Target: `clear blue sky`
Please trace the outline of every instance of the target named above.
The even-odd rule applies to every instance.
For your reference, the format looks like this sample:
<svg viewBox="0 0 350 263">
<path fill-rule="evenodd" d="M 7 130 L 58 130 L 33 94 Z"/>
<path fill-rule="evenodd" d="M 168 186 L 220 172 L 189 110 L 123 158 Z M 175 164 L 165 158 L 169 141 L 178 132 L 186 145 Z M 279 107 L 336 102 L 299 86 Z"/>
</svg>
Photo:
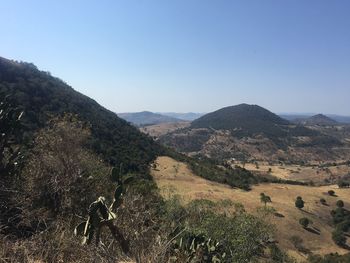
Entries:
<svg viewBox="0 0 350 263">
<path fill-rule="evenodd" d="M 106 107 L 117 112 L 149 110 L 153 111 L 208 112 L 219 108 L 244 102 L 261 105 L 275 112 L 317 112 L 350 115 L 350 0 L 344 0 L 225 0 L 157 0 L 93 1 L 88 0 L 32 1 L 16 0 L 0 1 L 0 56 L 12 59 L 31 62 L 65 81 L 77 90 L 93 98 Z"/>
</svg>

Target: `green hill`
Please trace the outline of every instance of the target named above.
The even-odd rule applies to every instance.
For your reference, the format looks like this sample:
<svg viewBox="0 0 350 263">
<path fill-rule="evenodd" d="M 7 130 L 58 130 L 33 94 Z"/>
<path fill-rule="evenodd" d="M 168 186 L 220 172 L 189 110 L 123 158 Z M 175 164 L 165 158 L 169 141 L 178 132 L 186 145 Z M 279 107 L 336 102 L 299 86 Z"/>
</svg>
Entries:
<svg viewBox="0 0 350 263">
<path fill-rule="evenodd" d="M 149 137 L 141 133 L 134 127 L 119 117 L 114 113 L 106 109 L 90 98 L 76 91 L 60 79 L 53 77 L 49 73 L 38 70 L 35 65 L 28 63 L 11 61 L 0 57 L 0 94 L 1 102 L 5 97 L 10 101 L 13 106 L 18 107 L 24 111 L 23 121 L 24 125 L 23 132 L 25 134 L 23 143 L 30 144 L 34 132 L 43 127 L 51 117 L 68 113 L 77 114 L 79 119 L 83 121 L 88 122 L 91 126 L 92 137 L 89 142 L 89 147 L 97 153 L 102 155 L 111 165 L 117 165 L 123 163 L 128 170 L 145 171 L 150 161 L 152 161 L 161 150 L 161 147 L 157 144 Z"/>
<path fill-rule="evenodd" d="M 183 120 L 176 118 L 167 116 L 160 114 L 147 111 L 141 111 L 143 112 L 125 113 L 118 113 L 119 117 L 124 119 L 129 122 L 130 122 L 138 126 L 143 126 L 159 124 L 164 123 L 173 123 L 182 122 Z"/>
<path fill-rule="evenodd" d="M 235 134 L 240 135 L 251 136 L 257 134 L 261 134 L 273 136 L 282 136 L 287 133 L 286 128 L 290 123 L 286 120 L 285 120 L 273 113 L 257 105 L 240 104 L 235 106 L 226 107 L 205 115 L 192 122 L 191 128 L 211 128 L 217 130 L 231 130 L 235 131 Z"/>
</svg>

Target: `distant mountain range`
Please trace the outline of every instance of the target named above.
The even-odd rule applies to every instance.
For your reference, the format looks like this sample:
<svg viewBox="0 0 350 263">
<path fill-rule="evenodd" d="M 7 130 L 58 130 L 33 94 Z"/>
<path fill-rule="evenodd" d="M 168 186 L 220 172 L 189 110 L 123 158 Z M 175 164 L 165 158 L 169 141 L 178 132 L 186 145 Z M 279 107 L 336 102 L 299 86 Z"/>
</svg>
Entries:
<svg viewBox="0 0 350 263">
<path fill-rule="evenodd" d="M 226 107 L 205 115 L 196 120 L 191 123 L 191 128 L 211 128 L 217 130 L 233 130 L 237 133 L 242 133 L 252 135 L 257 133 L 274 134 L 282 132 L 284 126 L 289 124 L 288 121 L 265 109 L 257 105 L 240 104 L 235 106 Z"/>
<path fill-rule="evenodd" d="M 188 121 L 192 121 L 199 118 L 204 115 L 206 114 L 204 113 L 195 113 L 191 112 L 185 113 L 165 112 L 159 112 L 159 114 L 176 118 Z"/>
<path fill-rule="evenodd" d="M 164 123 L 174 123 L 183 122 L 184 120 L 160 114 L 147 111 L 141 111 L 143 112 L 127 113 L 118 113 L 117 115 L 121 118 L 122 118 L 131 123 L 137 126 L 143 126 L 159 124 Z"/>
<path fill-rule="evenodd" d="M 338 122 L 322 114 L 318 114 L 307 118 L 296 119 L 291 122 L 304 125 L 308 126 L 317 125 L 323 126 L 334 125 L 340 124 Z"/>
<path fill-rule="evenodd" d="M 235 158 L 247 160 L 263 160 L 268 161 L 287 160 L 293 162 L 302 162 L 310 160 L 331 160 L 334 158 L 346 158 L 350 156 L 348 137 L 343 134 L 350 134 L 350 127 L 344 126 L 343 129 L 333 128 L 333 124 L 337 122 L 323 115 L 312 116 L 301 122 L 294 123 L 283 118 L 257 105 L 240 104 L 235 106 L 226 107 L 207 114 L 193 121 L 189 127 L 173 131 L 159 137 L 160 142 L 181 152 L 189 154 L 198 154 L 220 160 L 225 159 Z"/>
<path fill-rule="evenodd" d="M 299 121 L 304 119 L 311 118 L 309 117 L 320 115 L 318 114 L 306 113 L 302 114 L 286 113 L 280 113 L 279 116 L 290 121 L 294 122 L 299 120 Z M 339 123 L 350 123 L 350 116 L 345 116 L 333 114 L 321 114 Z"/>
</svg>

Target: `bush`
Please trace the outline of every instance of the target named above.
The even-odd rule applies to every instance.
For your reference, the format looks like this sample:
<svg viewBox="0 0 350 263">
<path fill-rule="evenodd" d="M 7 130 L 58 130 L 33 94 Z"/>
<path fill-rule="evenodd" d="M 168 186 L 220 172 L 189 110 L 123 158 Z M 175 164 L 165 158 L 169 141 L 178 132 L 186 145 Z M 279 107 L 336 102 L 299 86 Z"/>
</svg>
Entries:
<svg viewBox="0 0 350 263">
<path fill-rule="evenodd" d="M 270 197 L 271 196 L 266 195 L 263 193 L 261 193 L 260 196 L 260 201 L 266 206 L 267 203 L 271 203 L 272 201 Z"/>
<path fill-rule="evenodd" d="M 320 202 L 322 205 L 326 205 L 327 204 L 325 199 L 323 197 L 322 199 L 321 197 Z"/>
<path fill-rule="evenodd" d="M 307 228 L 309 224 L 312 224 L 312 221 L 307 218 L 302 218 L 299 220 L 299 224 L 303 226 L 303 228 Z"/>
<path fill-rule="evenodd" d="M 335 191 L 333 190 L 329 190 L 328 193 L 330 196 L 335 196 Z"/>
<path fill-rule="evenodd" d="M 339 246 L 343 247 L 346 243 L 346 238 L 344 234 L 341 230 L 337 229 L 332 232 L 332 238 L 335 243 Z"/>
<path fill-rule="evenodd" d="M 337 207 L 342 208 L 344 207 L 344 202 L 342 200 L 338 200 L 336 203 Z"/>
<path fill-rule="evenodd" d="M 304 203 L 305 203 L 302 198 L 303 197 L 298 196 L 296 199 L 295 204 L 296 207 L 300 209 L 302 209 L 304 207 Z"/>
</svg>

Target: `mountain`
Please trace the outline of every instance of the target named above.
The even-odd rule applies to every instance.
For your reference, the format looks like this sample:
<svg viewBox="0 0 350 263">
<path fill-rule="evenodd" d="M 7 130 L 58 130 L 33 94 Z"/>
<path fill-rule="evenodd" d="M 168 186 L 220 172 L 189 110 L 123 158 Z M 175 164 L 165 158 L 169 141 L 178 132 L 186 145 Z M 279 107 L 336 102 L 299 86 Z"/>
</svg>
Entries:
<svg viewBox="0 0 350 263">
<path fill-rule="evenodd" d="M 182 122 L 183 120 L 176 118 L 163 115 L 160 114 L 147 111 L 141 111 L 143 112 L 127 113 L 118 113 L 118 116 L 133 124 L 137 126 L 143 126 L 159 124 L 164 123 L 175 123 Z"/>
<path fill-rule="evenodd" d="M 159 137 L 159 141 L 167 146 L 172 147 L 181 152 L 192 155 L 197 154 L 220 160 L 226 160 L 232 158 L 244 160 L 259 160 L 270 161 L 287 160 L 293 162 L 302 162 L 315 159 L 318 160 L 327 160 L 342 156 L 350 156 L 350 153 L 345 146 L 342 148 L 343 143 L 347 143 L 333 134 L 339 135 L 334 132 L 323 133 L 322 130 L 312 129 L 299 124 L 294 124 L 263 108 L 257 105 L 240 104 L 235 106 L 226 107 L 205 115 L 193 121 L 189 127 L 173 131 Z"/>
<path fill-rule="evenodd" d="M 300 114 L 288 113 L 282 113 L 278 115 L 283 118 L 292 122 L 301 121 L 299 120 L 304 120 L 318 114 L 304 113 Z M 337 124 L 349 124 L 350 122 L 350 116 L 345 116 L 333 114 L 325 114 L 323 115 L 327 117 L 337 122 L 339 123 Z"/>
<path fill-rule="evenodd" d="M 268 134 L 278 134 L 282 133 L 284 129 L 283 126 L 289 125 L 288 121 L 283 119 L 275 114 L 257 105 L 240 104 L 235 106 L 226 107 L 205 115 L 196 120 L 191 123 L 191 128 L 211 128 L 217 130 L 233 130 L 250 135 L 261 133 Z"/>
<path fill-rule="evenodd" d="M 172 117 L 177 118 L 182 120 L 191 121 L 195 120 L 204 115 L 204 113 L 195 113 L 191 112 L 185 113 L 165 112 L 158 112 L 163 115 Z"/>
<path fill-rule="evenodd" d="M 326 126 L 331 125 L 335 125 L 339 124 L 338 122 L 322 114 L 316 114 L 318 115 L 314 115 L 305 119 L 298 119 L 293 122 L 299 122 L 300 124 L 309 126 L 316 125 Z"/>
<path fill-rule="evenodd" d="M 106 109 L 90 98 L 76 91 L 64 82 L 46 72 L 38 70 L 36 66 L 30 63 L 12 61 L 4 58 L 0 58 L 0 98 L 2 102 L 5 97 L 10 100 L 12 105 L 19 108 L 24 111 L 23 117 L 25 140 L 29 144 L 35 132 L 39 129 L 45 126 L 50 118 L 61 115 L 65 113 L 72 113 L 77 115 L 80 120 L 90 123 L 92 135 L 88 146 L 114 166 L 123 163 L 126 169 L 146 171 L 149 163 L 158 155 L 162 148 L 149 137 L 139 132 L 139 130 L 120 118 L 114 113 Z"/>
</svg>

